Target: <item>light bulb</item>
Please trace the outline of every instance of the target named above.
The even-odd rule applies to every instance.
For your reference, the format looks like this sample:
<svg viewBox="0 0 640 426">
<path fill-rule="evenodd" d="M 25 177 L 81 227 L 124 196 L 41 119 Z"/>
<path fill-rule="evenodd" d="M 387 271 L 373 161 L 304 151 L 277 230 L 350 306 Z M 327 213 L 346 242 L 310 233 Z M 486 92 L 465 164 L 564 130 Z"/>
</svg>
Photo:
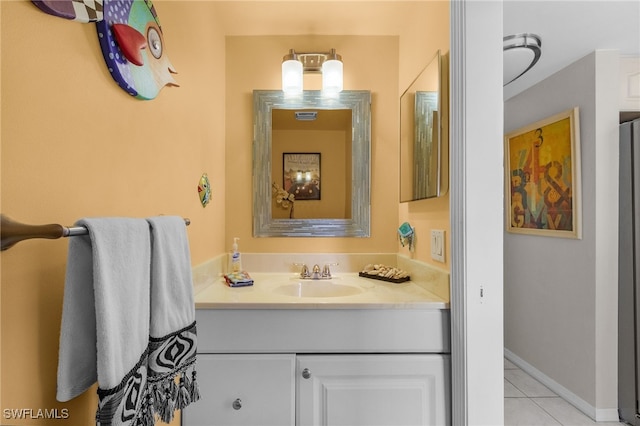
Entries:
<svg viewBox="0 0 640 426">
<path fill-rule="evenodd" d="M 322 90 L 328 94 L 337 94 L 343 90 L 343 63 L 339 60 L 332 59 L 322 63 Z"/>
<path fill-rule="evenodd" d="M 300 61 L 293 59 L 291 60 L 287 60 L 282 63 L 282 89 L 285 94 L 301 94 L 303 90 L 303 66 Z"/>
</svg>

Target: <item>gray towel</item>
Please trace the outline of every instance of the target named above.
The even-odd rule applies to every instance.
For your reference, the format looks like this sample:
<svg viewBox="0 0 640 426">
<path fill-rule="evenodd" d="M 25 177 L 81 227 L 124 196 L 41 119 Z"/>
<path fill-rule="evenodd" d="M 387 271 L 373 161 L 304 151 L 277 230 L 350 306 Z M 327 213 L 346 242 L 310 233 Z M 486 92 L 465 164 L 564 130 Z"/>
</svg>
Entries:
<svg viewBox="0 0 640 426">
<path fill-rule="evenodd" d="M 76 397 L 97 381 L 100 387 L 106 389 L 118 386 L 126 375 L 138 364 L 148 345 L 149 327 L 150 237 L 148 223 L 143 219 L 113 218 L 94 218 L 79 220 L 75 225 L 88 227 L 89 235 L 70 238 L 69 244 L 59 353 L 57 399 L 62 402 Z"/>
<path fill-rule="evenodd" d="M 172 216 L 160 216 L 147 219 L 151 227 L 151 305 L 148 383 L 154 397 L 156 411 L 166 423 L 173 419 L 173 409 L 182 409 L 199 398 L 195 367 L 197 343 L 196 334 L 195 309 L 189 247 L 184 220 L 180 217 Z M 180 377 L 178 386 L 175 381 L 176 377 Z"/>
<path fill-rule="evenodd" d="M 180 409 L 199 398 L 195 374 L 196 332 L 188 242 L 183 218 L 163 217 L 146 220 L 121 218 L 83 219 L 76 224 L 88 227 L 89 235 L 71 238 L 69 246 L 59 353 L 57 399 L 62 402 L 76 397 L 97 381 L 99 401 L 96 423 L 100 425 L 153 425 L 158 417 L 167 422 L 171 420 L 175 409 Z"/>
</svg>

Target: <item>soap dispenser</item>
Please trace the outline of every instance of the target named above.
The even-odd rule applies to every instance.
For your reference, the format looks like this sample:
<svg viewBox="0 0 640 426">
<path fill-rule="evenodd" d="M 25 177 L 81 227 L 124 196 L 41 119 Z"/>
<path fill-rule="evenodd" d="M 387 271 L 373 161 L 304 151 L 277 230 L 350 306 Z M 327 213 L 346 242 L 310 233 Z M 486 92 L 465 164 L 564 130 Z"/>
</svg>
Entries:
<svg viewBox="0 0 640 426">
<path fill-rule="evenodd" d="M 230 267 L 230 271 L 233 273 L 242 272 L 241 260 L 241 256 L 239 251 L 237 242 L 239 239 L 238 237 L 234 237 L 234 241 L 232 247 L 232 251 L 230 263 L 231 263 Z"/>
</svg>

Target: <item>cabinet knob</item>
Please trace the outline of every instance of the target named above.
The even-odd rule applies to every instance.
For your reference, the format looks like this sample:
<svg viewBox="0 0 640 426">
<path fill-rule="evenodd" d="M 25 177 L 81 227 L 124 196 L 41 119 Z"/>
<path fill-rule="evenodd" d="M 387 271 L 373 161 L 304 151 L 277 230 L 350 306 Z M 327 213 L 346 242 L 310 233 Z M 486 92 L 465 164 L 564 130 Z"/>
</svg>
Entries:
<svg viewBox="0 0 640 426">
<path fill-rule="evenodd" d="M 309 379 L 311 377 L 311 373 L 309 369 L 308 368 L 304 368 L 302 372 L 302 377 L 305 379 Z"/>
<path fill-rule="evenodd" d="M 240 398 L 239 398 L 234 401 L 233 400 L 232 406 L 234 410 L 240 410 L 242 407 L 242 402 Z"/>
</svg>

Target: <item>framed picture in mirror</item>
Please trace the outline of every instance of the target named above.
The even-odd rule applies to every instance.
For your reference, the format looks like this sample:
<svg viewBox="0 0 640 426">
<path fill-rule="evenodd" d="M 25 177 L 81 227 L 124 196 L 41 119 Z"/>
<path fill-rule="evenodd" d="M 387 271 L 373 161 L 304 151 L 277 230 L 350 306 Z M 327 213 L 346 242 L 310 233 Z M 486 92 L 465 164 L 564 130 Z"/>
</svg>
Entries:
<svg viewBox="0 0 640 426">
<path fill-rule="evenodd" d="M 321 200 L 321 162 L 321 153 L 315 153 L 285 152 L 283 155 L 283 188 L 289 193 L 294 195 L 296 201 L 303 200 Z"/>
</svg>

